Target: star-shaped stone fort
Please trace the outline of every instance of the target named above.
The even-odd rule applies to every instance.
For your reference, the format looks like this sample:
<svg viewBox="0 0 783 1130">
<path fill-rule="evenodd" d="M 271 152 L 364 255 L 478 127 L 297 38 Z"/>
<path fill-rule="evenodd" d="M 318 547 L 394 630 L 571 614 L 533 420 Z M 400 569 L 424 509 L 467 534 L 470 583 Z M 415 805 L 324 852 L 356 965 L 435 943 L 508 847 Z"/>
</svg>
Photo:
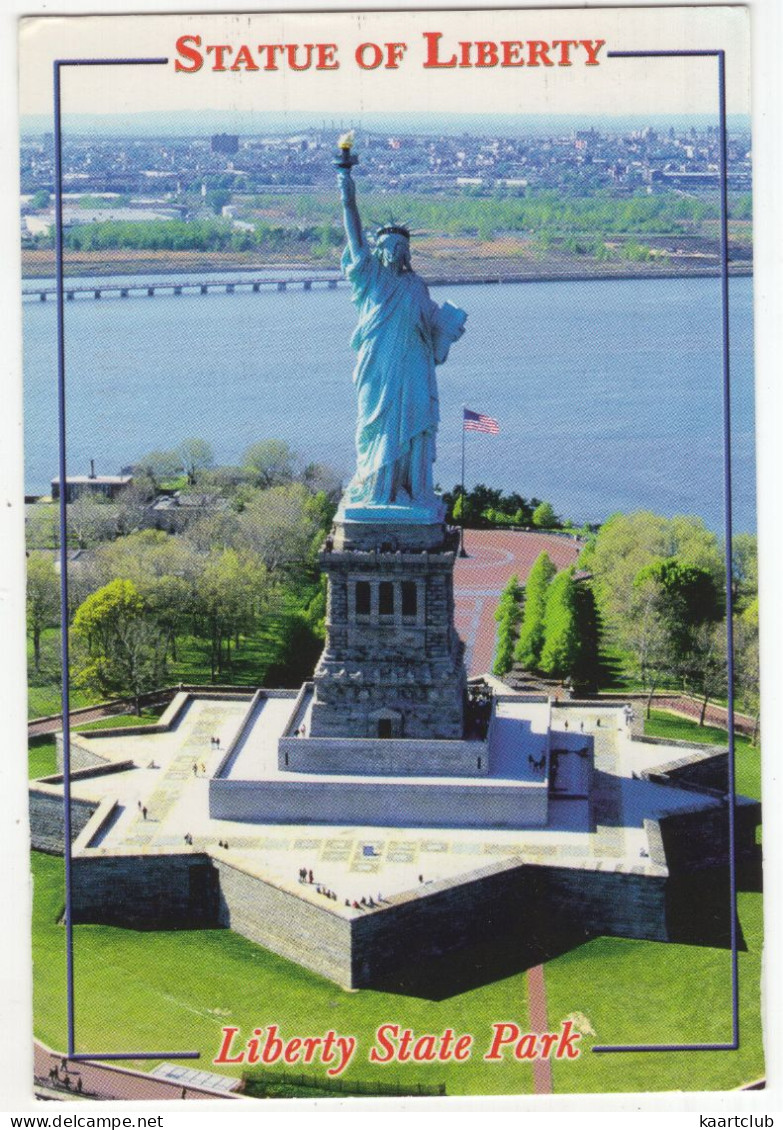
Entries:
<svg viewBox="0 0 783 1130">
<path fill-rule="evenodd" d="M 226 927 L 348 988 L 379 986 L 470 950 L 515 951 L 519 969 L 541 953 L 597 935 L 724 944 L 729 930 L 727 751 L 645 738 L 630 702 L 565 700 L 515 692 L 489 676 L 466 683 L 461 643 L 453 628 L 454 535 L 440 522 L 406 531 L 392 521 L 374 525 L 341 517 L 320 557 L 329 577 L 327 640 L 313 679 L 297 691 L 180 691 L 156 725 L 71 735 L 73 828 L 72 889 L 74 921 L 148 928 Z M 62 777 L 36 782 L 32 801 L 34 846 L 62 851 Z M 738 797 L 736 809 L 736 857 L 753 859 L 760 805 Z"/>
</svg>

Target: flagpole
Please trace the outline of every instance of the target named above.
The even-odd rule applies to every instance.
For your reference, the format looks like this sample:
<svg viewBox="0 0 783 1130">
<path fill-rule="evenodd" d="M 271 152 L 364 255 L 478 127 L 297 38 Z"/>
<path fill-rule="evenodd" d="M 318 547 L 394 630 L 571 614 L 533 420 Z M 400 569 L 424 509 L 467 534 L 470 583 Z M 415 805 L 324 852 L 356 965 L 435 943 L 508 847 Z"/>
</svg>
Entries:
<svg viewBox="0 0 783 1130">
<path fill-rule="evenodd" d="M 462 416 L 461 427 L 462 431 L 461 442 L 461 485 L 460 490 L 461 504 L 459 551 L 458 553 L 459 557 L 466 557 L 467 554 L 464 548 L 464 523 L 465 501 L 465 413 L 466 404 L 462 405 Z"/>
</svg>

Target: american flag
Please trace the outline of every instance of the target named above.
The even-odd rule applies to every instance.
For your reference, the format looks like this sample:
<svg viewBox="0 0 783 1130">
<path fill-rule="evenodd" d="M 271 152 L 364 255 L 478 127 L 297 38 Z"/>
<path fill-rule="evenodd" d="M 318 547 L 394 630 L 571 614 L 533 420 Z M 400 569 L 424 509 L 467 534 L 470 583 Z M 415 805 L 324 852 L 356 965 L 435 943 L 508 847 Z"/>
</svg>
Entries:
<svg viewBox="0 0 783 1130">
<path fill-rule="evenodd" d="M 499 433 L 499 425 L 495 418 L 463 408 L 463 430 L 467 431 L 470 430 L 495 435 Z"/>
</svg>

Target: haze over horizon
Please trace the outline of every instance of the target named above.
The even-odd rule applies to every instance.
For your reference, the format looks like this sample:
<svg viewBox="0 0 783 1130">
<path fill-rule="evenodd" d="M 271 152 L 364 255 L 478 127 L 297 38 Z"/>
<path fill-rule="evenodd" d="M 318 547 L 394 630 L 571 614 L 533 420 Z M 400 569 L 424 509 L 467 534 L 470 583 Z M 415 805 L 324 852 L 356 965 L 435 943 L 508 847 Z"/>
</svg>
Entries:
<svg viewBox="0 0 783 1130">
<path fill-rule="evenodd" d="M 717 114 L 581 114 L 449 113 L 421 111 L 398 114 L 383 112 L 357 112 L 350 115 L 305 111 L 280 112 L 205 109 L 197 114 L 166 111 L 143 111 L 136 114 L 63 114 L 63 127 L 66 132 L 123 137 L 197 137 L 219 132 L 237 133 L 242 136 L 320 129 L 338 132 L 349 127 L 373 133 L 428 134 L 478 134 L 509 136 L 560 134 L 578 129 L 596 128 L 605 133 L 628 133 L 650 127 L 659 130 L 694 128 L 702 130 L 717 124 Z M 21 137 L 35 137 L 53 130 L 53 120 L 48 115 L 32 114 L 20 117 Z M 730 133 L 740 133 L 750 130 L 750 115 L 729 113 L 727 121 Z"/>
</svg>

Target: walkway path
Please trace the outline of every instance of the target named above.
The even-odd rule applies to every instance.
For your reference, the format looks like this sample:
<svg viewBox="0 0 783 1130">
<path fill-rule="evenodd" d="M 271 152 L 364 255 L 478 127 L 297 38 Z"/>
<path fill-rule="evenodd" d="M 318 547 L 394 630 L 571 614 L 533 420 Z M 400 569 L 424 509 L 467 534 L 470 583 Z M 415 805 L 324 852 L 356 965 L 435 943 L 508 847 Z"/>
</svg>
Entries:
<svg viewBox="0 0 783 1130">
<path fill-rule="evenodd" d="M 527 973 L 530 1027 L 533 1032 L 542 1033 L 549 1032 L 544 968 L 542 964 L 529 969 Z M 533 1061 L 534 1094 L 553 1094 L 553 1077 L 550 1059 L 538 1059 Z"/>
<path fill-rule="evenodd" d="M 156 1101 L 161 1100 L 233 1098 L 238 1097 L 223 1090 L 219 1092 L 155 1077 L 145 1072 L 93 1061 L 68 1061 L 61 1052 L 55 1052 L 36 1040 L 34 1044 L 34 1073 L 36 1090 L 47 1097 L 60 1098 L 70 1095 L 81 1095 L 88 1100 L 137 1100 Z M 57 1068 L 58 1078 L 49 1077 L 53 1067 Z"/>
</svg>

